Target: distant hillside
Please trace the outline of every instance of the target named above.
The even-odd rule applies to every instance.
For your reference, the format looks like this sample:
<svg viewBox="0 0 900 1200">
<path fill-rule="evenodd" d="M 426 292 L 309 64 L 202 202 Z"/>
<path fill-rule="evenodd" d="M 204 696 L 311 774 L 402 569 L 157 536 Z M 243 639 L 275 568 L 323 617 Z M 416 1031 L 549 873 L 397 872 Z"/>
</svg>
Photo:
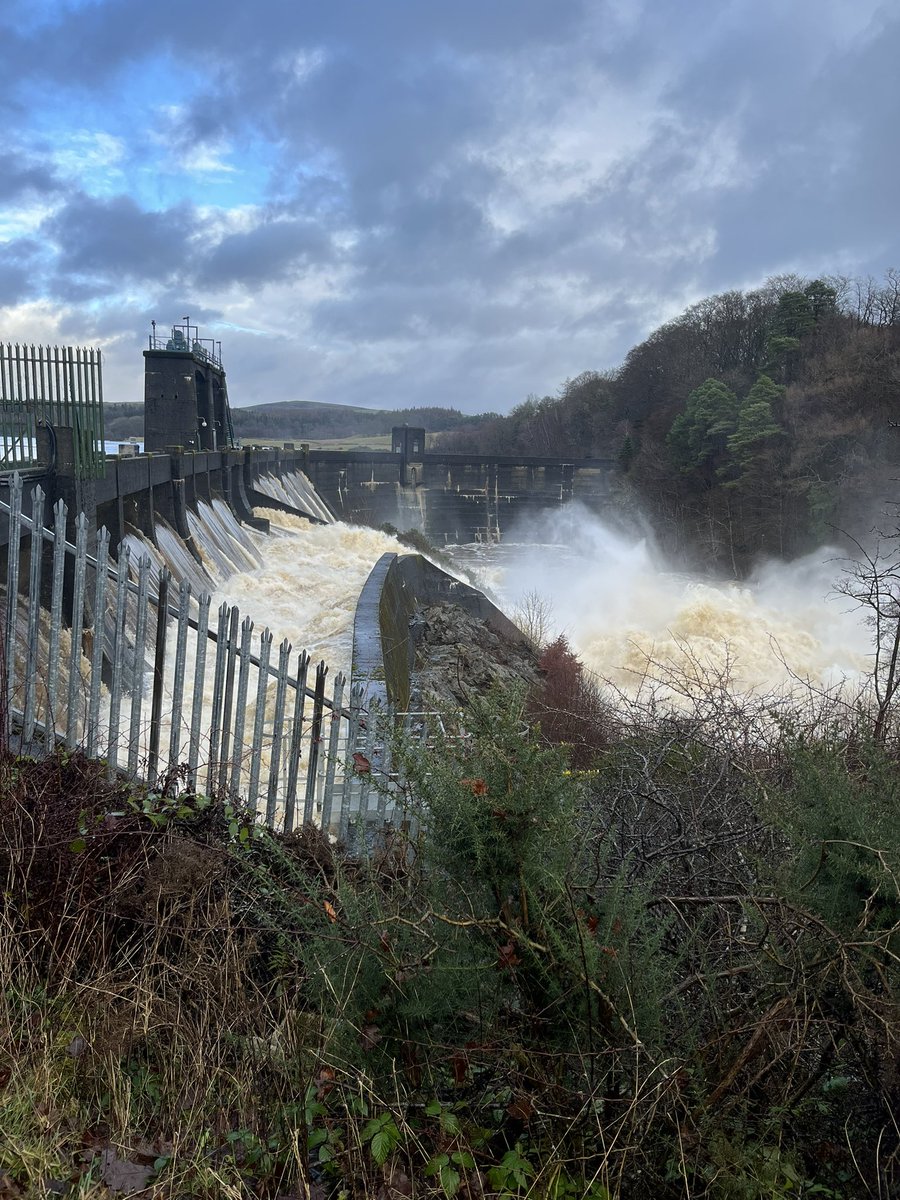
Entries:
<svg viewBox="0 0 900 1200">
<path fill-rule="evenodd" d="M 619 370 L 603 374 L 589 371 L 565 382 L 556 396 L 530 397 L 508 415 L 444 433 L 436 440 L 441 450 L 490 453 L 618 456 L 622 471 L 619 488 L 650 520 L 664 549 L 719 570 L 740 574 L 761 557 L 798 555 L 835 538 L 835 528 L 864 538 L 885 507 L 896 504 L 900 436 L 900 271 L 888 271 L 883 281 L 779 276 L 757 291 L 722 293 L 697 303 L 632 349 Z"/>
<path fill-rule="evenodd" d="M 238 437 L 284 438 L 299 441 L 389 435 L 393 426 L 405 424 L 422 426 L 430 432 L 446 432 L 463 427 L 475 421 L 455 409 L 428 407 L 388 410 L 378 410 L 344 405 L 299 401 L 291 401 L 232 409 L 235 432 Z"/>
<path fill-rule="evenodd" d="M 110 441 L 125 440 L 131 437 L 143 437 L 143 402 L 111 402 L 105 401 L 103 405 L 105 437 Z"/>
<path fill-rule="evenodd" d="M 279 440 L 309 441 L 389 435 L 393 425 L 423 425 L 430 433 L 446 432 L 474 425 L 485 418 L 467 416 L 454 409 L 431 407 L 385 410 L 303 401 L 288 401 L 232 409 L 235 435 L 241 439 L 256 437 Z M 104 407 L 106 434 L 110 441 L 143 434 L 143 405 L 139 403 L 107 403 Z"/>
</svg>

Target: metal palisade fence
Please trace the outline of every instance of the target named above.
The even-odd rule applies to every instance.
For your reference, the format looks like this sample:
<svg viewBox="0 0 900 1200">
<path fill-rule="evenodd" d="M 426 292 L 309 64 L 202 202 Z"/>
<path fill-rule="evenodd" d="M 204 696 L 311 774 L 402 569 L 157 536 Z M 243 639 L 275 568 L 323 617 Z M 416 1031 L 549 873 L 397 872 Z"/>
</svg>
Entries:
<svg viewBox="0 0 900 1200">
<path fill-rule="evenodd" d="M 288 831 L 307 822 L 367 845 L 372 826 L 382 825 L 393 816 L 387 711 L 365 709 L 362 688 L 349 689 L 341 673 L 329 684 L 326 664 L 313 664 L 305 650 L 295 654 L 287 639 L 276 646 L 268 628 L 255 632 L 252 620 L 227 603 L 211 612 L 210 599 L 123 546 L 117 563 L 111 559 L 108 531 L 103 527 L 90 539 L 84 513 L 77 518 L 74 546 L 66 540 L 66 508 L 60 501 L 48 513 L 42 489 L 32 491 L 32 518 L 22 513 L 23 484 L 17 473 L 11 479 L 9 504 L 0 501 L 0 522 L 8 525 L 2 656 L 5 735 L 26 754 L 41 755 L 60 743 L 106 761 L 110 777 L 123 773 L 155 789 L 189 788 L 248 802 L 268 825 Z"/>
<path fill-rule="evenodd" d="M 29 346 L 0 342 L 0 464 L 4 469 L 32 465 L 38 461 L 37 425 L 71 430 L 75 472 L 79 478 L 99 478 L 104 470 L 104 437 L 101 351 L 89 348 Z"/>
</svg>

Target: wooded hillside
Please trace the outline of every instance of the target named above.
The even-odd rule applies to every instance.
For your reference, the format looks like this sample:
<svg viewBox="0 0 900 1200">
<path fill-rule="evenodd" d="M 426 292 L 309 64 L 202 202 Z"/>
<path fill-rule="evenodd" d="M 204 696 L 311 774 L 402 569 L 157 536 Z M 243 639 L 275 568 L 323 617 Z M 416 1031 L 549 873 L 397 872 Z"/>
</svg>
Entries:
<svg viewBox="0 0 900 1200">
<path fill-rule="evenodd" d="M 462 429 L 441 435 L 440 444 L 448 449 L 618 457 L 630 493 L 652 520 L 666 549 L 699 562 L 738 573 L 760 555 L 793 556 L 831 538 L 834 526 L 863 535 L 893 496 L 900 435 L 890 424 L 900 416 L 900 272 L 890 270 L 883 281 L 778 276 L 757 291 L 724 293 L 705 299 L 658 329 L 630 352 L 618 372 L 586 372 L 564 383 L 557 397 L 531 397 L 506 417 L 486 417 L 477 430 Z"/>
</svg>

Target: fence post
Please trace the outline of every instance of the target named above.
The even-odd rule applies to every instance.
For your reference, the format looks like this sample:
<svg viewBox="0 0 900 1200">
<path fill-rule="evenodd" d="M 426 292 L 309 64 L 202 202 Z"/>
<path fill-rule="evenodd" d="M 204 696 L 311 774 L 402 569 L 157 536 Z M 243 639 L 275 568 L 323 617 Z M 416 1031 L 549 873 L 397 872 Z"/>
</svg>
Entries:
<svg viewBox="0 0 900 1200">
<path fill-rule="evenodd" d="M 189 605 L 191 594 L 191 586 L 187 580 L 182 580 L 179 586 L 179 602 L 177 618 L 178 626 L 173 684 L 172 706 L 167 770 L 171 773 L 178 768 L 179 762 L 184 684 L 187 650 L 187 636 L 189 625 Z M 209 601 L 207 597 L 207 610 Z"/>
<path fill-rule="evenodd" d="M 202 714 L 203 694 L 205 682 L 209 612 L 211 601 L 209 595 L 202 595 L 199 600 L 199 610 L 197 626 L 197 645 L 195 657 L 193 696 L 189 742 L 188 768 L 191 785 L 196 789 Z"/>
<path fill-rule="evenodd" d="M 119 746 L 119 726 L 122 695 L 124 684 L 125 624 L 126 620 L 130 558 L 130 551 L 127 544 L 118 559 L 118 571 L 114 633 L 113 666 L 110 685 L 110 707 L 107 755 L 108 763 L 108 775 L 110 779 L 114 778 L 117 769 Z"/>
<path fill-rule="evenodd" d="M 240 664 L 237 693 L 233 743 L 231 760 L 232 766 L 230 792 L 233 799 L 237 800 L 240 795 L 240 783 L 244 743 L 244 732 L 246 717 L 246 704 L 249 680 L 251 645 L 253 622 L 249 617 L 245 617 L 241 627 Z"/>
<path fill-rule="evenodd" d="M 168 598 L 171 575 L 164 567 L 160 572 L 158 580 L 158 603 L 156 611 L 156 629 L 148 759 L 147 770 L 148 782 L 152 788 L 156 783 L 158 771 L 160 738 L 167 630 L 168 622 Z"/>
<path fill-rule="evenodd" d="M 93 622 L 93 641 L 91 661 L 90 695 L 87 728 L 87 752 L 90 757 L 96 755 L 99 733 L 100 688 L 102 675 L 104 651 L 106 608 L 106 596 L 108 581 L 108 554 L 110 542 L 110 534 L 104 525 L 97 535 L 97 546 Z"/>
<path fill-rule="evenodd" d="M 260 645 L 255 714 L 250 765 L 250 774 L 248 794 L 248 801 L 255 806 L 257 802 L 258 796 L 262 749 L 264 734 L 265 712 L 268 683 L 268 669 L 273 639 L 271 631 L 266 627 L 260 637 Z"/>
<path fill-rule="evenodd" d="M 39 648 L 39 623 L 43 553 L 43 520 L 45 496 L 39 485 L 32 494 L 32 530 L 30 546 L 30 558 L 27 647 L 27 655 L 25 665 L 25 678 L 26 688 L 23 724 L 23 750 L 28 751 L 34 737 Z"/>
<path fill-rule="evenodd" d="M 140 752 L 141 730 L 141 717 L 147 629 L 150 559 L 142 556 L 138 565 L 138 584 L 135 640 L 132 678 L 128 757 L 128 773 L 132 776 L 136 775 Z"/>
<path fill-rule="evenodd" d="M 278 781 L 280 765 L 287 683 L 291 645 L 285 638 L 280 645 L 275 706 L 273 720 L 272 745 L 267 793 L 266 816 L 266 824 L 273 829 L 275 825 L 277 802 Z"/>
<path fill-rule="evenodd" d="M 78 740 L 77 699 L 81 680 L 80 665 L 82 654 L 82 640 L 86 575 L 87 539 L 87 518 L 81 512 L 76 519 L 76 544 L 72 598 L 72 613 L 70 627 L 70 645 L 66 724 L 66 744 L 68 749 L 74 749 Z"/>
<path fill-rule="evenodd" d="M 234 680 L 238 650 L 238 634 L 240 622 L 239 609 L 235 605 L 231 610 L 227 644 L 222 721 L 222 740 L 220 750 L 220 761 L 218 785 L 223 792 L 227 788 L 232 728 L 231 730 L 234 693 Z"/>
<path fill-rule="evenodd" d="M 342 719 L 342 701 L 345 682 L 344 674 L 338 673 L 335 678 L 326 764 L 324 791 L 322 806 L 322 829 L 327 832 L 332 819 L 334 780 L 337 763 L 340 730 Z"/>
<path fill-rule="evenodd" d="M 207 790 L 211 795 L 216 787 L 216 774 L 218 767 L 218 757 L 222 733 L 222 707 L 226 661 L 229 651 L 228 629 L 231 616 L 231 608 L 224 602 L 218 610 L 217 643 L 214 671 L 214 682 L 210 732 L 209 760 L 207 766 Z"/>
<path fill-rule="evenodd" d="M 304 813 L 304 824 L 312 823 L 315 798 L 321 742 L 321 732 L 324 702 L 324 692 L 327 669 L 324 662 L 320 661 L 317 667 L 316 674 L 309 754 L 307 768 Z"/>
<path fill-rule="evenodd" d="M 10 487 L 10 519 L 7 558 L 6 618 L 5 627 L 5 711 L 3 715 L 6 740 L 10 737 L 12 730 L 12 717 L 15 688 L 15 657 L 17 634 L 19 563 L 21 533 L 22 481 L 17 471 L 13 476 Z"/>
<path fill-rule="evenodd" d="M 285 832 L 292 832 L 294 823 L 300 760 L 302 750 L 303 724 L 306 696 L 306 685 L 310 659 L 308 653 L 304 650 L 299 657 L 297 682 L 288 770 L 288 779 L 285 803 L 285 815 L 284 828 Z"/>
</svg>

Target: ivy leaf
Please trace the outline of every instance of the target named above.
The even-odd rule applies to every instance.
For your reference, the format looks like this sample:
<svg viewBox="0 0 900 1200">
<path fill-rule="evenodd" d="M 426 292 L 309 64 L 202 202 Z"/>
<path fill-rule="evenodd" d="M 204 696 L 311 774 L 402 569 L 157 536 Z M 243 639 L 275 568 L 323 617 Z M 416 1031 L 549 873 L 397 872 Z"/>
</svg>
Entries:
<svg viewBox="0 0 900 1200">
<path fill-rule="evenodd" d="M 454 1136 L 460 1134 L 460 1123 L 458 1117 L 454 1114 L 450 1112 L 443 1112 L 440 1117 L 440 1125 L 443 1132 Z"/>
</svg>

